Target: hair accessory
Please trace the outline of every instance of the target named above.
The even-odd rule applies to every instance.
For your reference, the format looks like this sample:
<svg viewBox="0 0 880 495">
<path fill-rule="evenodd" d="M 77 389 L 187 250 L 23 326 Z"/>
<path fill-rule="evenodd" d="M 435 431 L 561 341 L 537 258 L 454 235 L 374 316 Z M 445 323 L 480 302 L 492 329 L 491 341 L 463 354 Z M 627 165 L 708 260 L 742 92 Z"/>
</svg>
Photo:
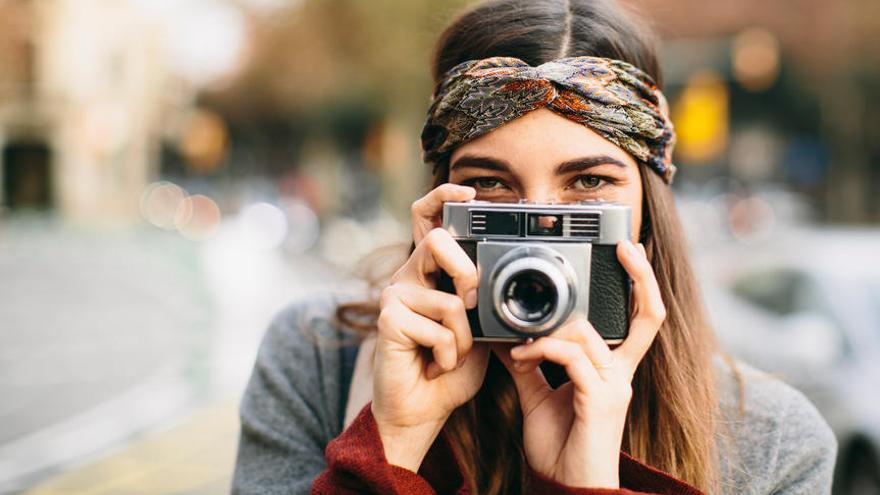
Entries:
<svg viewBox="0 0 880 495">
<path fill-rule="evenodd" d="M 583 56 L 561 58 L 533 67 L 515 57 L 498 57 L 466 61 L 450 69 L 435 90 L 434 95 L 421 136 L 424 161 L 436 168 L 448 158 L 453 149 L 533 110 L 545 107 L 567 118 L 587 126 L 624 150 L 659 174 L 667 184 L 671 182 L 676 169 L 671 160 L 675 137 L 665 98 L 650 76 L 627 62 L 600 57 Z"/>
</svg>

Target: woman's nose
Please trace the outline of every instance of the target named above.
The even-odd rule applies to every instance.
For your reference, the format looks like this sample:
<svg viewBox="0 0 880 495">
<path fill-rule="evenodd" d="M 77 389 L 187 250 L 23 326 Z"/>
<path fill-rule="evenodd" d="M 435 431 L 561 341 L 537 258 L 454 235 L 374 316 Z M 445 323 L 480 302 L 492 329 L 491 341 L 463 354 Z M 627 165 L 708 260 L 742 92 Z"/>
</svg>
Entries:
<svg viewBox="0 0 880 495">
<path fill-rule="evenodd" d="M 559 192 L 551 188 L 543 187 L 542 188 L 530 189 L 525 189 L 525 197 L 520 199 L 530 203 L 554 203 L 558 202 Z"/>
</svg>

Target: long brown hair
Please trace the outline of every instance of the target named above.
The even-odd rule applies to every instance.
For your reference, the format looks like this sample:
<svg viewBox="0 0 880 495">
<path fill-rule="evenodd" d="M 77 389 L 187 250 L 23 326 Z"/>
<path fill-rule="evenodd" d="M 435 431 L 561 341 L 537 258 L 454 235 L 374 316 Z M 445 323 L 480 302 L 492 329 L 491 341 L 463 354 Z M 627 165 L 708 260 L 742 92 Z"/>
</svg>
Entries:
<svg viewBox="0 0 880 495">
<path fill-rule="evenodd" d="M 633 395 L 626 422 L 622 449 L 638 459 L 706 491 L 714 491 L 718 482 L 715 436 L 717 404 L 712 362 L 715 344 L 706 319 L 700 293 L 688 259 L 688 250 L 671 191 L 654 172 L 640 166 L 644 195 L 641 237 L 657 278 L 668 316 L 633 379 Z M 463 61 L 502 55 L 516 57 L 534 65 L 565 56 L 591 55 L 624 60 L 647 72 L 659 85 L 662 81 L 651 31 L 611 0 L 489 0 L 462 12 L 441 34 L 434 53 L 432 72 L 436 84 L 447 70 Z M 476 396 L 453 413 L 444 428 L 455 452 L 461 457 L 465 478 L 475 493 L 526 493 L 521 413 L 513 381 L 503 365 L 492 355 L 484 382 Z M 340 305 L 336 314 L 341 324 L 364 330 L 374 330 L 378 306 L 376 301 Z M 448 181 L 448 162 L 437 167 L 431 188 Z M 382 285 L 388 278 L 374 277 L 373 283 Z"/>
</svg>

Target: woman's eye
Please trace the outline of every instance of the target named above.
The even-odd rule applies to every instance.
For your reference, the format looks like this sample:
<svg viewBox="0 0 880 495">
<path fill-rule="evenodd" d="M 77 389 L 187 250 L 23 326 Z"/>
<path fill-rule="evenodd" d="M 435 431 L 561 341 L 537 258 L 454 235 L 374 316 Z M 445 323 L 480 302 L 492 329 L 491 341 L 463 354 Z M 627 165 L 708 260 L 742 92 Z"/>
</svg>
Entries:
<svg viewBox="0 0 880 495">
<path fill-rule="evenodd" d="M 499 179 L 490 177 L 481 177 L 465 181 L 465 184 L 479 189 L 488 190 L 495 190 L 504 187 L 504 185 Z"/>
<path fill-rule="evenodd" d="M 597 189 L 609 182 L 607 179 L 599 176 L 591 175 L 585 175 L 576 178 L 573 183 L 573 188 L 579 190 L 590 190 Z"/>
</svg>

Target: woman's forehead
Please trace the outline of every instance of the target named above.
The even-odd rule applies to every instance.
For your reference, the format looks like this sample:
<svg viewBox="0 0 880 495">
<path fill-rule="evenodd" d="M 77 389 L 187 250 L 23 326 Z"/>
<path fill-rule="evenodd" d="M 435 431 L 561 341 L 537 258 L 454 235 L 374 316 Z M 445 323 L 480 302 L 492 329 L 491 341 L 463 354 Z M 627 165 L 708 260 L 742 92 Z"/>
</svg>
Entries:
<svg viewBox="0 0 880 495">
<path fill-rule="evenodd" d="M 527 113 L 520 117 L 509 122 L 478 138 L 463 144 L 454 150 L 450 158 L 450 164 L 454 164 L 459 157 L 466 155 L 502 159 L 514 166 L 521 164 L 528 164 L 532 167 L 538 163 L 556 164 L 570 159 L 601 155 L 606 155 L 636 168 L 636 162 L 631 155 L 586 126 L 573 121 L 546 109 L 539 109 Z"/>
</svg>

